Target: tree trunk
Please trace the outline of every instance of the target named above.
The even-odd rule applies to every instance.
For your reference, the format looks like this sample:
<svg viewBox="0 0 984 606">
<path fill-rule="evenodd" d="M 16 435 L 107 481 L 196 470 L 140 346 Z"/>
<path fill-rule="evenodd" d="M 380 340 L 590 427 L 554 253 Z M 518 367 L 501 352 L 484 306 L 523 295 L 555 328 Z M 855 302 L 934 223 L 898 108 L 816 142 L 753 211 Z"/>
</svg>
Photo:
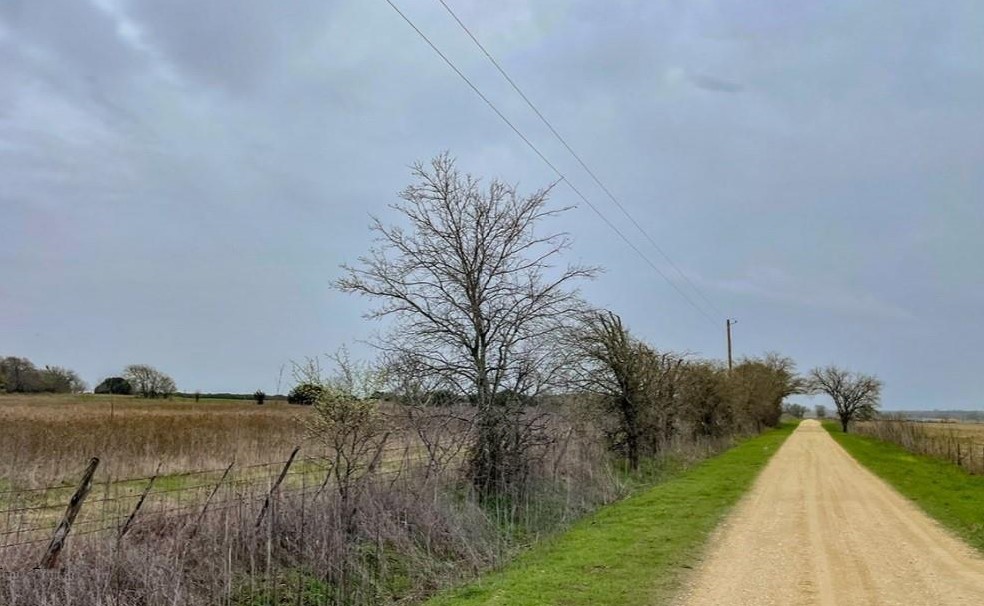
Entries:
<svg viewBox="0 0 984 606">
<path fill-rule="evenodd" d="M 622 421 L 625 433 L 625 441 L 626 457 L 631 471 L 637 471 L 639 467 L 642 433 L 640 428 L 639 415 L 631 396 L 622 395 L 618 402 L 622 418 Z M 629 388 L 625 387 L 622 392 L 630 392 Z"/>
<path fill-rule="evenodd" d="M 848 433 L 848 430 L 849 418 L 842 416 L 840 420 L 841 420 L 842 429 L 843 433 Z"/>
</svg>

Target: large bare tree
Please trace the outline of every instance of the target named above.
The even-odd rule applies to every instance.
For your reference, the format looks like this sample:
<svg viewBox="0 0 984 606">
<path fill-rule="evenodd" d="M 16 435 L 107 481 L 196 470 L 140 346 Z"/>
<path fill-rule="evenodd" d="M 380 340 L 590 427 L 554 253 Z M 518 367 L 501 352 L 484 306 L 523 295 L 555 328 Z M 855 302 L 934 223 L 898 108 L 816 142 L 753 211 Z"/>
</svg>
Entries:
<svg viewBox="0 0 984 606">
<path fill-rule="evenodd" d="M 872 376 L 856 373 L 833 366 L 815 368 L 809 373 L 808 384 L 814 393 L 825 393 L 831 397 L 836 407 L 836 413 L 841 423 L 843 432 L 848 432 L 849 423 L 855 420 L 863 420 L 874 415 L 880 405 L 881 381 Z"/>
<path fill-rule="evenodd" d="M 374 247 L 354 266 L 343 266 L 347 274 L 336 283 L 341 290 L 370 297 L 379 304 L 368 314 L 370 318 L 395 317 L 395 327 L 376 344 L 388 354 L 415 358 L 422 372 L 432 372 L 444 378 L 461 394 L 476 403 L 476 440 L 471 449 L 471 470 L 476 487 L 487 493 L 498 489 L 518 472 L 514 449 L 526 442 L 516 434 L 515 396 L 535 393 L 552 379 L 553 339 L 581 304 L 573 282 L 595 275 L 594 268 L 571 265 L 558 267 L 559 258 L 571 243 L 566 233 L 540 231 L 541 224 L 567 209 L 547 207 L 550 186 L 523 196 L 514 187 L 495 178 L 486 184 L 459 172 L 452 157 L 446 154 L 412 167 L 416 181 L 402 192 L 401 201 L 391 205 L 401 222 L 391 226 L 374 217 L 370 227 L 376 238 Z"/>
</svg>

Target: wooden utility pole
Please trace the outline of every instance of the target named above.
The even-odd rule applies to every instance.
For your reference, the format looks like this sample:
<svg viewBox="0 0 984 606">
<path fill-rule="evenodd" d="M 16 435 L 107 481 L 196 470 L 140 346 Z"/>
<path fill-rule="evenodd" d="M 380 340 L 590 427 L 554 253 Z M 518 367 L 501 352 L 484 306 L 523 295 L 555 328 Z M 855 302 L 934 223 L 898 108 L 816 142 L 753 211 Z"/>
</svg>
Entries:
<svg viewBox="0 0 984 606">
<path fill-rule="evenodd" d="M 737 323 L 737 320 L 728 318 L 726 321 L 727 341 L 728 367 L 730 372 L 733 366 L 732 339 L 732 326 Z"/>
</svg>

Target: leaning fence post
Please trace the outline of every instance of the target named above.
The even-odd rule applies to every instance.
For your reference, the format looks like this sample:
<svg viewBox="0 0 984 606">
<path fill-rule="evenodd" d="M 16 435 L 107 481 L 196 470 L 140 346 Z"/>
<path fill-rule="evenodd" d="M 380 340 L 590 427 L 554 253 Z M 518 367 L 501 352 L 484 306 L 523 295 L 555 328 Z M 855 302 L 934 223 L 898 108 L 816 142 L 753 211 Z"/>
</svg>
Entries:
<svg viewBox="0 0 984 606">
<path fill-rule="evenodd" d="M 40 563 L 40 568 L 50 569 L 55 567 L 59 555 L 71 530 L 73 524 L 91 487 L 92 479 L 100 460 L 94 457 L 90 461 L 84 473 L 81 481 L 77 489 L 71 498 L 65 513 L 53 536 L 51 541 Z"/>
<path fill-rule="evenodd" d="M 191 532 L 192 536 L 196 533 L 198 528 L 208 509 L 209 505 L 230 472 L 235 463 L 233 461 L 226 469 L 206 500 L 201 511 L 200 512 L 193 527 Z"/>
<path fill-rule="evenodd" d="M 137 514 L 141 508 L 144 502 L 151 490 L 160 470 L 160 464 L 153 475 L 150 479 L 148 484 L 144 490 L 130 515 L 119 532 L 117 538 L 118 543 L 128 531 Z"/>
<path fill-rule="evenodd" d="M 259 528 L 263 520 L 270 505 L 272 499 L 286 475 L 300 447 L 295 447 L 273 485 L 267 495 L 263 505 L 255 523 L 255 527 Z"/>
</svg>

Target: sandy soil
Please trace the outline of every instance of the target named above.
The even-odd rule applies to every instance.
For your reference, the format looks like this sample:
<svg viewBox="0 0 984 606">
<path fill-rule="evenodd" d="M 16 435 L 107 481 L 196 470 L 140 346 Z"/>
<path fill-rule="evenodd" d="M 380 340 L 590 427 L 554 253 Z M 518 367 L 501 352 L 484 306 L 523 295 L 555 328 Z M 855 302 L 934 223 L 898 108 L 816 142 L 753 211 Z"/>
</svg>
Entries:
<svg viewBox="0 0 984 606">
<path fill-rule="evenodd" d="M 984 605 L 984 559 L 851 458 L 815 421 L 804 421 L 771 460 L 751 490 L 714 536 L 710 551 L 693 576 L 679 603 L 690 606 L 705 605 L 976 605 Z"/>
</svg>

